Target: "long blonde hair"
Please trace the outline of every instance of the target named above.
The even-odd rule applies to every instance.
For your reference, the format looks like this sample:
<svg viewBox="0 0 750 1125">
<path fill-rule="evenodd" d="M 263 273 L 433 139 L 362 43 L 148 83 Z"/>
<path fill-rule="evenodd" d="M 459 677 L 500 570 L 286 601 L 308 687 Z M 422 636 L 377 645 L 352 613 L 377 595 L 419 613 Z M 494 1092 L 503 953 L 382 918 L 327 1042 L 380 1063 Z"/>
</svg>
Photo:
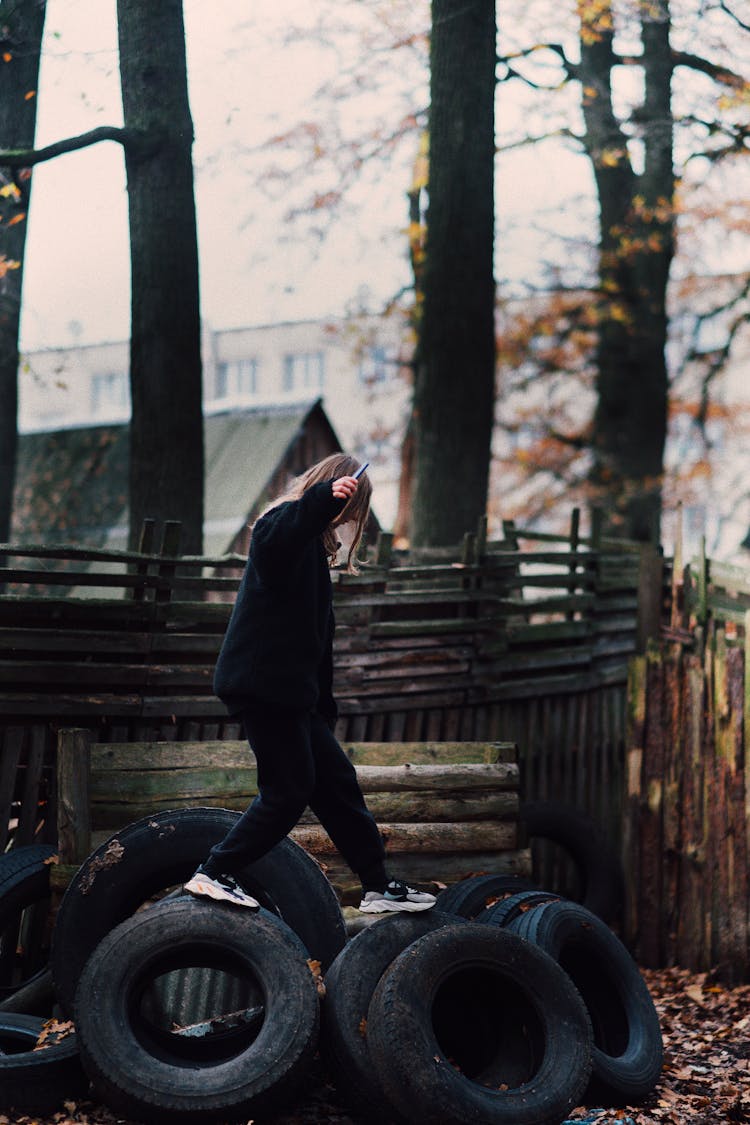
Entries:
<svg viewBox="0 0 750 1125">
<path fill-rule="evenodd" d="M 359 478 L 357 491 L 347 502 L 337 519 L 323 531 L 323 542 L 329 565 L 334 566 L 341 545 L 336 534 L 336 525 L 353 522 L 355 529 L 347 555 L 345 567 L 348 573 L 357 573 L 356 552 L 363 536 L 369 515 L 372 485 L 366 472 Z M 285 502 L 298 500 L 311 486 L 324 481 L 332 481 L 344 476 L 352 476 L 360 467 L 359 462 L 353 457 L 344 453 L 334 453 L 313 465 L 291 482 L 287 489 L 266 508 L 263 514 Z"/>
</svg>

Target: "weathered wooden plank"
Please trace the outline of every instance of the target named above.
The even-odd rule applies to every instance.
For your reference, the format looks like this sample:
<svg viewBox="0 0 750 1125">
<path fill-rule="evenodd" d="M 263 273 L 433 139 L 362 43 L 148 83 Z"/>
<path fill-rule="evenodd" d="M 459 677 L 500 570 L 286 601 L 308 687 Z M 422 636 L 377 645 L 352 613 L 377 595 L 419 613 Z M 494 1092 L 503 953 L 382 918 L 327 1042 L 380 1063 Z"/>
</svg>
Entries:
<svg viewBox="0 0 750 1125">
<path fill-rule="evenodd" d="M 0 689 L 7 684 L 19 687 L 37 685 L 48 691 L 59 686 L 69 688 L 71 684 L 79 685 L 82 693 L 119 684 L 129 689 L 146 684 L 147 669 L 145 665 L 113 664 L 104 662 L 62 661 L 31 661 L 12 660 L 0 662 Z"/>
<path fill-rule="evenodd" d="M 9 654 L 39 652 L 47 661 L 52 653 L 77 654 L 81 653 L 92 654 L 104 653 L 115 655 L 145 654 L 149 651 L 151 643 L 150 635 L 144 631 L 135 633 L 122 630 L 67 629 L 36 627 L 7 627 L 0 627 L 0 652 Z"/>
<path fill-rule="evenodd" d="M 45 727 L 35 723 L 27 732 L 27 749 L 23 774 L 23 791 L 21 797 L 21 806 L 16 833 L 16 841 L 18 845 L 31 844 L 40 818 L 40 791 L 47 741 L 47 732 Z"/>
<path fill-rule="evenodd" d="M 70 716 L 80 717 L 86 714 L 102 714 L 112 716 L 138 715 L 141 708 L 141 698 L 137 695 L 102 693 L 74 695 L 55 692 L 46 696 L 38 692 L 27 693 L 3 692 L 0 696 L 0 715 L 47 717 L 63 718 Z"/>
<path fill-rule="evenodd" d="M 58 853 L 61 864 L 81 863 L 91 852 L 90 791 L 90 754 L 91 732 L 85 729 L 69 729 L 59 732 L 57 748 L 57 771 Z"/>
<path fill-rule="evenodd" d="M 94 772 L 110 769 L 143 769 L 153 767 L 157 759 L 165 769 L 212 765 L 226 769 L 247 766 L 254 758 L 246 741 L 216 740 L 203 742 L 169 741 L 100 742 L 91 746 L 91 765 Z M 489 741 L 485 742 L 382 742 L 350 741 L 342 738 L 342 746 L 356 767 L 431 764 L 437 765 L 514 762 L 517 752 L 514 742 Z"/>
<path fill-rule="evenodd" d="M 427 854 L 438 852 L 452 853 L 505 851 L 517 847 L 517 824 L 512 821 L 493 821 L 460 822 L 448 823 L 379 823 L 378 827 L 387 852 Z M 335 853 L 337 849 L 321 826 L 305 826 L 294 828 L 290 834 L 301 846 L 320 858 Z"/>
<path fill-rule="evenodd" d="M 684 762 L 681 801 L 681 853 L 679 895 L 680 906 L 677 924 L 677 963 L 694 971 L 706 970 L 710 965 L 704 943 L 704 921 L 708 907 L 705 897 L 706 832 L 704 800 L 705 692 L 704 675 L 700 657 L 688 653 L 683 660 L 684 675 L 682 728 Z"/>
<path fill-rule="evenodd" d="M 656 967 L 663 963 L 663 936 L 660 924 L 660 909 L 662 894 L 662 864 L 661 860 L 663 844 L 662 827 L 664 771 L 664 736 L 663 713 L 664 709 L 663 666 L 660 654 L 652 647 L 647 654 L 647 705 L 642 773 L 642 792 L 640 812 L 640 864 L 638 952 L 644 966 Z"/>
<path fill-rule="evenodd" d="M 174 768 L 127 770 L 109 769 L 91 774 L 91 795 L 94 800 L 117 801 L 135 800 L 140 803 L 152 796 L 158 800 L 199 798 L 208 795 L 218 799 L 225 796 L 252 795 L 257 791 L 257 770 L 253 767 L 225 769 L 207 767 L 203 769 Z M 357 768 L 357 776 L 363 792 L 427 791 L 489 789 L 514 789 L 518 787 L 518 766 L 514 763 L 498 763 L 491 765 L 479 764 L 444 766 L 421 765 L 409 766 L 361 766 Z"/>
<path fill-rule="evenodd" d="M 9 838 L 10 830 L 10 819 L 18 766 L 22 751 L 24 736 L 23 728 L 15 726 L 0 729 L 1 748 L 0 763 L 0 855 L 4 852 Z"/>
<path fill-rule="evenodd" d="M 520 804 L 518 793 L 514 791 L 491 791 L 445 792 L 436 793 L 417 791 L 369 792 L 366 797 L 367 806 L 376 820 L 397 822 L 480 821 L 492 817 L 498 820 L 508 820 L 517 818 Z M 304 814 L 300 824 L 315 823 L 315 816 L 309 811 Z"/>
<path fill-rule="evenodd" d="M 91 773 L 91 796 L 94 801 L 122 802 L 133 800 L 140 804 L 152 798 L 162 802 L 173 799 L 184 800 L 192 799 L 200 804 L 200 798 L 208 795 L 217 800 L 227 797 L 252 797 L 257 791 L 257 772 L 255 768 L 225 770 L 207 768 L 202 770 L 194 769 L 165 769 L 134 771 L 109 770 L 102 773 Z"/>
</svg>

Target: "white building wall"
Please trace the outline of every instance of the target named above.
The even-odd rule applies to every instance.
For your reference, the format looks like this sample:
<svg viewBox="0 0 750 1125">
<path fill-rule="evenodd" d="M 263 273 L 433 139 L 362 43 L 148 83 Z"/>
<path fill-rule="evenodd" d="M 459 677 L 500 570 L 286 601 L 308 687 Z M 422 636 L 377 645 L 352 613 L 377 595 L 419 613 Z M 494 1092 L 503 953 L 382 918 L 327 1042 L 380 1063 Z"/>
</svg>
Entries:
<svg viewBox="0 0 750 1125">
<path fill-rule="evenodd" d="M 217 331 L 203 329 L 204 408 L 206 412 L 309 401 L 320 398 L 344 448 L 371 463 L 370 474 L 375 489 L 374 506 L 382 526 L 391 527 L 396 514 L 401 441 L 410 392 L 407 366 L 411 352 L 401 323 L 372 318 L 354 320 L 293 322 Z M 120 341 L 93 345 L 41 350 L 23 355 L 19 383 L 19 428 L 24 432 L 127 421 L 129 417 L 129 342 Z"/>
</svg>

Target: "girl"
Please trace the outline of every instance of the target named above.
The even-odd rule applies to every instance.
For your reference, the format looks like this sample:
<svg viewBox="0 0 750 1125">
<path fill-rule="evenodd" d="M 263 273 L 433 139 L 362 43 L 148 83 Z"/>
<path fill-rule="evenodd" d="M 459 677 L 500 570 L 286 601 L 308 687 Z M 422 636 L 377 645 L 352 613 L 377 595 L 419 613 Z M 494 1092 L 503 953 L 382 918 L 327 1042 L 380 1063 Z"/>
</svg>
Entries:
<svg viewBox="0 0 750 1125">
<path fill-rule="evenodd" d="M 349 532 L 346 568 L 355 573 L 354 559 L 369 513 L 371 484 L 366 474 L 355 480 L 356 460 L 344 454 L 335 454 L 312 466 L 259 518 L 253 527 L 247 564 L 215 670 L 214 689 L 233 715 L 239 715 L 258 766 L 258 797 L 185 885 L 186 891 L 256 909 L 259 904 L 239 885 L 235 874 L 267 852 L 294 827 L 309 804 L 343 858 L 362 881 L 362 912 L 420 911 L 432 908 L 436 899 L 388 876 L 382 839 L 362 796 L 355 770 L 333 733 L 338 711 L 332 692 L 332 648 L 334 625 L 330 572 L 340 549 L 339 529 Z"/>
</svg>

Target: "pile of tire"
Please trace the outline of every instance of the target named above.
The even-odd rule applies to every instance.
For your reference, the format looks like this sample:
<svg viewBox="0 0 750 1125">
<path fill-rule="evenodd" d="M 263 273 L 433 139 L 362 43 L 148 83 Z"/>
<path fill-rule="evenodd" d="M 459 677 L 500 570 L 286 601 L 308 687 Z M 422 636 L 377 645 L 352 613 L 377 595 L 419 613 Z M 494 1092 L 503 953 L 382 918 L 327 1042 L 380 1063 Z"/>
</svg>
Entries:
<svg viewBox="0 0 750 1125">
<path fill-rule="evenodd" d="M 96 850 L 78 870 L 57 911 L 50 958 L 55 1021 L 2 1012 L 3 1003 L 23 1003 L 24 986 L 0 1003 L 0 1107 L 25 1112 L 51 1112 L 86 1090 L 121 1115 L 139 1121 L 180 1122 L 268 1117 L 292 1102 L 311 1065 L 318 1044 L 320 976 L 344 946 L 347 931 L 335 893 L 318 864 L 290 839 L 238 874 L 241 883 L 262 903 L 258 913 L 184 896 L 180 888 L 213 844 L 224 836 L 238 815 L 227 810 L 196 808 L 163 813 L 131 824 Z M 42 855 L 37 856 L 35 894 L 49 893 L 38 867 Z M 14 864 L 28 863 L 27 849 L 16 850 Z M 0 919 L 2 915 L 2 871 L 0 863 Z"/>
<path fill-rule="evenodd" d="M 1 972 L 17 943 L 19 911 L 48 893 L 48 849 L 20 849 L 0 858 L 0 986 L 8 993 L 0 1002 L 0 1110 L 45 1113 L 88 1091 L 122 1117 L 143 1122 L 186 1122 L 269 1119 L 294 1103 L 319 1050 L 338 1092 L 362 1121 L 452 1125 L 560 1125 L 576 1105 L 633 1105 L 652 1091 L 661 1070 L 662 1050 L 658 1019 L 639 969 L 613 931 L 586 907 L 507 875 L 469 878 L 443 892 L 434 911 L 380 918 L 348 941 L 339 902 L 318 864 L 290 839 L 238 874 L 240 881 L 262 904 L 258 913 L 184 896 L 181 885 L 237 816 L 226 810 L 195 808 L 164 813 L 131 824 L 96 850 L 79 869 L 59 906 L 49 954 L 54 1026 L 21 1007 L 43 967 L 25 965 L 30 981 L 5 983 Z"/>
<path fill-rule="evenodd" d="M 326 995 L 323 1007 L 323 1042 L 332 1079 L 359 1119 L 447 1125 L 559 1125 L 580 1104 L 616 1107 L 635 1104 L 652 1092 L 661 1073 L 663 1050 L 658 1017 L 642 976 L 622 943 L 603 921 L 585 907 L 538 889 L 518 889 L 524 882 L 507 876 L 480 876 L 453 886 L 429 914 L 395 917 L 376 922 L 348 942 L 326 975 Z M 454 902 L 460 913 L 439 909 Z"/>
</svg>

